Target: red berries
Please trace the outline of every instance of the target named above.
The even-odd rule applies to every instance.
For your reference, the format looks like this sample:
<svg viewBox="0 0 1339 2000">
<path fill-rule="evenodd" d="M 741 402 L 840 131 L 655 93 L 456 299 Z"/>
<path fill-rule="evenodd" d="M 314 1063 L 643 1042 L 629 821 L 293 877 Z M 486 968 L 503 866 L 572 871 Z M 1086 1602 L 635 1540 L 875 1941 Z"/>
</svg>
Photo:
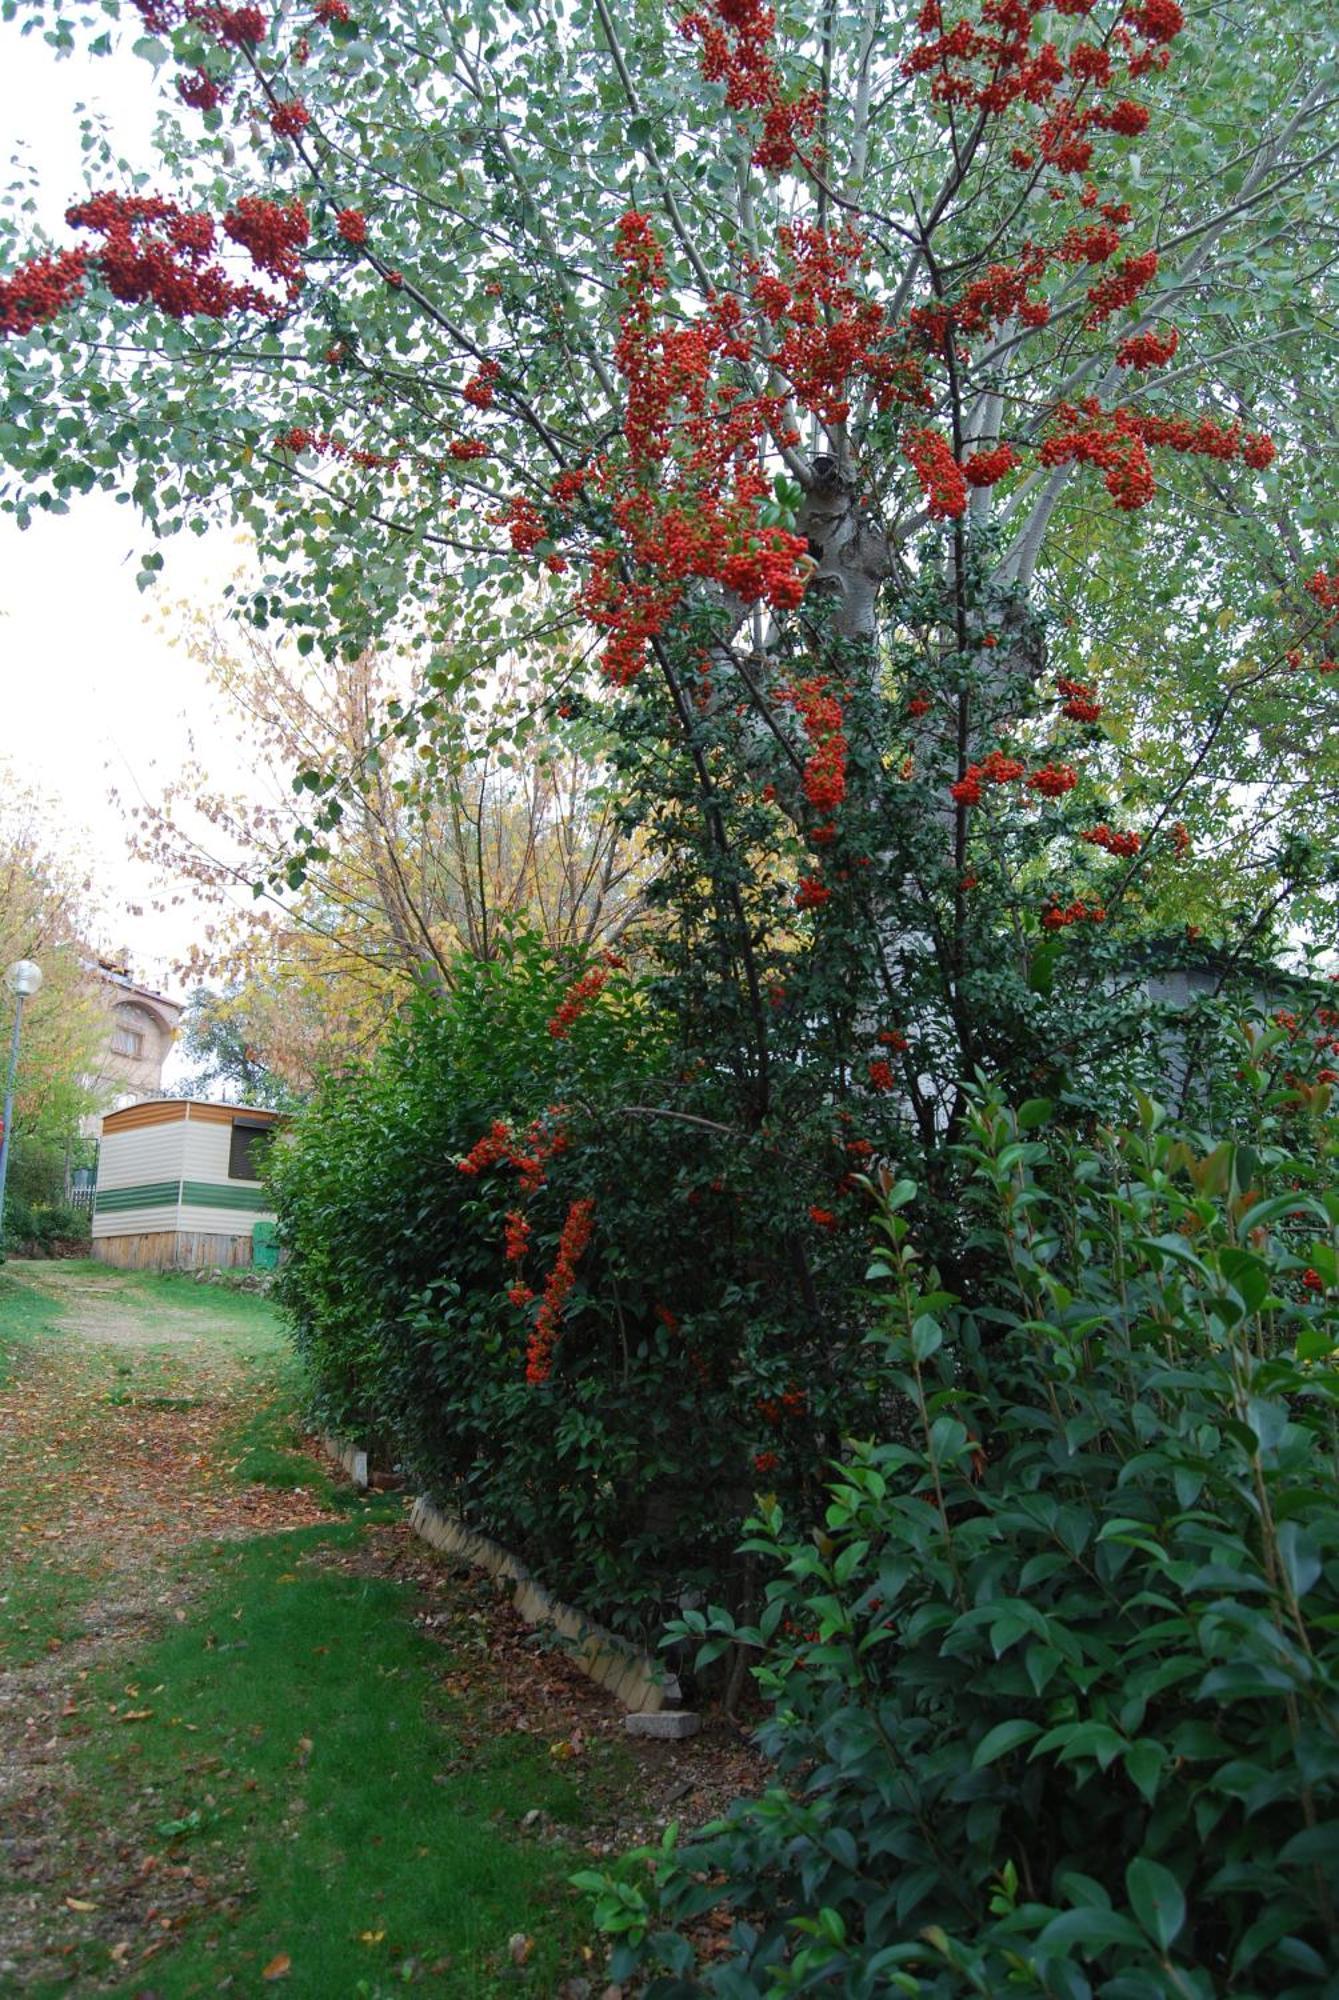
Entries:
<svg viewBox="0 0 1339 2000">
<path fill-rule="evenodd" d="M 1130 26 L 1147 41 L 1154 44 L 1166 44 L 1175 38 L 1184 28 L 1185 15 L 1177 0 L 1143 0 L 1143 4 L 1128 8 L 1125 17 Z"/>
<path fill-rule="evenodd" d="M 547 524 L 537 508 L 524 495 L 512 495 L 503 513 L 492 518 L 499 524 L 507 527 L 512 548 L 517 554 L 528 555 L 547 538 Z"/>
<path fill-rule="evenodd" d="M 494 398 L 494 385 L 501 372 L 500 364 L 494 361 L 484 361 L 477 372 L 466 384 L 462 392 L 465 402 L 482 411 L 491 409 Z"/>
<path fill-rule="evenodd" d="M 607 982 L 609 975 L 607 968 L 597 967 L 590 970 L 570 986 L 557 1010 L 547 1023 L 548 1033 L 555 1039 L 566 1039 L 572 1026 L 584 1011 L 588 1002 L 599 994 Z"/>
<path fill-rule="evenodd" d="M 980 488 L 993 486 L 1015 469 L 1021 461 L 1012 447 L 1005 442 L 987 450 L 977 450 L 963 463 L 962 472 L 968 485 Z"/>
<path fill-rule="evenodd" d="M 1104 822 L 1081 832 L 1080 837 L 1084 842 L 1099 847 L 1115 856 L 1126 858 L 1139 854 L 1142 843 L 1140 834 L 1134 830 L 1114 831 Z"/>
<path fill-rule="evenodd" d="M 211 78 L 204 69 L 198 68 L 192 72 L 178 78 L 176 87 L 181 100 L 190 107 L 204 112 L 213 111 L 226 96 L 225 88 Z"/>
<path fill-rule="evenodd" d="M 366 243 L 368 232 L 367 221 L 363 211 L 348 207 L 338 212 L 336 219 L 337 233 L 345 242 L 354 247 L 360 247 Z"/>
<path fill-rule="evenodd" d="M 19 267 L 10 279 L 0 279 L 0 336 L 22 336 L 54 318 L 82 293 L 89 255 L 86 251 L 76 250 L 36 258 Z"/>
<path fill-rule="evenodd" d="M 1064 764 L 1053 764 L 1040 767 L 1030 775 L 1026 782 L 1028 788 L 1047 798 L 1058 798 L 1073 788 L 1077 781 L 1077 775 L 1071 766 Z"/>
<path fill-rule="evenodd" d="M 291 140 L 300 137 L 310 121 L 310 112 L 302 100 L 295 98 L 281 102 L 272 109 L 269 120 L 270 127 L 277 136 Z"/>
<path fill-rule="evenodd" d="M 1091 687 L 1066 676 L 1058 676 L 1056 682 L 1057 691 L 1065 698 L 1062 704 L 1061 713 L 1070 719 L 1084 723 L 1095 723 L 1103 712 L 1102 705 Z"/>
<path fill-rule="evenodd" d="M 1179 345 L 1179 332 L 1173 327 L 1165 336 L 1149 331 L 1130 336 L 1118 346 L 1115 357 L 1118 366 L 1140 371 L 1163 365 L 1174 357 Z"/>
<path fill-rule="evenodd" d="M 1105 921 L 1106 913 L 1105 907 L 1097 901 L 1090 903 L 1079 897 L 1065 907 L 1055 901 L 1043 913 L 1041 919 L 1042 927 L 1050 933 L 1080 922 L 1099 923 Z"/>
<path fill-rule="evenodd" d="M 991 751 L 982 762 L 969 765 L 961 778 L 949 787 L 950 795 L 958 805 L 973 806 L 981 804 L 983 784 L 1005 785 L 1022 777 L 1026 768 L 1023 762 L 996 749 Z"/>
<path fill-rule="evenodd" d="M 928 502 L 930 519 L 953 519 L 963 515 L 967 504 L 967 487 L 962 468 L 958 464 L 946 440 L 936 432 L 925 428 L 912 428 L 905 432 L 902 443 L 903 452 L 915 471 Z"/>
<path fill-rule="evenodd" d="M 527 1350 L 526 1381 L 535 1387 L 548 1380 L 552 1366 L 552 1353 L 560 1333 L 564 1308 L 575 1283 L 576 1268 L 593 1232 L 596 1209 L 593 1199 L 583 1198 L 570 1203 L 560 1238 L 555 1265 L 547 1281 Z"/>
</svg>

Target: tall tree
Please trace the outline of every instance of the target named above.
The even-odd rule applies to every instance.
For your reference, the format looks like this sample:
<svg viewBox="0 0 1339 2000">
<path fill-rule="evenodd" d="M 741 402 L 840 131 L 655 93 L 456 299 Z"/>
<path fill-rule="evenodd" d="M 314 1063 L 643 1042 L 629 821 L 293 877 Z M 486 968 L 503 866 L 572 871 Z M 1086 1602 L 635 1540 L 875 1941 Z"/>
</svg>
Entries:
<svg viewBox="0 0 1339 2000">
<path fill-rule="evenodd" d="M 98 191 L 69 210 L 72 243 L 17 268 L 0 297 L 12 349 L 11 504 L 22 514 L 82 487 L 125 479 L 158 533 L 197 521 L 221 500 L 255 532 L 269 575 L 249 614 L 344 658 L 393 631 L 428 645 L 429 730 L 503 658 L 557 628 L 599 633 L 633 808 L 684 861 L 677 883 L 688 1009 L 731 1007 L 744 1115 L 767 1117 L 778 1043 L 821 1017 L 840 1069 L 860 1063 L 877 1021 L 916 1016 L 918 1045 L 886 1026 L 921 1137 L 932 1142 L 963 1069 L 1027 1044 L 1057 956 L 1177 864 L 1182 783 L 1162 784 L 1132 827 L 1095 816 L 1121 775 L 1089 667 L 1093 640 L 1137 630 L 1072 587 L 1071 563 L 1102 558 L 1113 516 L 1124 530 L 1124 574 L 1160 561 L 1241 587 L 1219 667 L 1233 720 L 1285 689 L 1294 741 L 1325 726 L 1339 585 L 1321 540 L 1334 511 L 1313 464 L 1326 404 L 1327 168 L 1337 149 L 1325 10 L 1301 0 L 1268 11 L 1233 0 L 1189 28 L 1176 0 L 975 0 L 958 12 L 857 0 L 793 21 L 752 0 L 666 13 L 637 0 L 514 12 L 481 3 L 441 21 L 396 3 L 365 19 L 345 0 L 274 12 L 197 0 L 137 0 L 141 54 L 166 70 L 162 192 Z M 1221 721 L 1208 703 L 1187 766 L 1229 779 Z M 78 402 L 80 451 L 54 439 L 48 411 Z M 1275 861 L 1286 893 L 1317 875 L 1297 854 Z M 1046 609 L 1072 604 L 1072 638 L 1048 629 Z M 790 1010 L 766 999 L 784 967 Z M 797 967 L 794 921 L 816 946 Z"/>
<path fill-rule="evenodd" d="M 95 1084 L 107 1021 L 89 974 L 96 922 L 92 879 L 61 846 L 42 801 L 0 764 L 0 970 L 23 957 L 38 962 L 44 975 L 42 989 L 25 1007 L 16 1080 L 14 1139 L 21 1148 L 51 1156 L 58 1194 L 61 1165 L 78 1136 L 80 1123 L 99 1108 Z M 7 1063 L 13 1000 L 7 988 L 0 987 L 3 1016 L 3 1061 Z"/>
<path fill-rule="evenodd" d="M 370 653 L 334 669 L 248 631 L 226 633 L 196 618 L 185 630 L 219 697 L 218 725 L 233 737 L 247 776 L 235 793 L 212 782 L 203 745 L 156 797 L 124 802 L 132 851 L 156 871 L 166 896 L 186 882 L 215 914 L 194 939 L 186 971 L 225 983 L 198 1025 L 229 1043 L 235 1034 L 292 1089 L 306 1089 L 317 1071 L 364 1055 L 415 987 L 450 985 L 458 955 L 491 958 L 519 922 L 568 957 L 625 938 L 641 917 L 646 865 L 618 822 L 592 725 L 558 715 L 539 672 L 512 664 L 444 710 L 393 665 Z M 319 853 L 310 847 L 313 810 L 326 821 Z M 308 841 L 300 869 L 293 856 Z"/>
</svg>

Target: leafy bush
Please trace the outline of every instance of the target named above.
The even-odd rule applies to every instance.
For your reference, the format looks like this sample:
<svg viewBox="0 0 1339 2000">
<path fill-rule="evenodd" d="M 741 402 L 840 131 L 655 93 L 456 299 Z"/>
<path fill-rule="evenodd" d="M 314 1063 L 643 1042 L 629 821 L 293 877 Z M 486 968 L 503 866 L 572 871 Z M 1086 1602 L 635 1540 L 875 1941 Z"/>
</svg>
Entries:
<svg viewBox="0 0 1339 2000">
<path fill-rule="evenodd" d="M 979 1105 L 967 1143 L 968 1199 L 983 1280 L 970 1303 L 951 1298 L 915 1250 L 909 1182 L 883 1188 L 877 1343 L 900 1405 L 890 1442 L 854 1444 L 833 1478 L 822 1526 L 804 1535 L 773 1498 L 762 1502 L 744 1547 L 769 1573 L 760 1617 L 747 1627 L 720 1609 L 683 1618 L 707 1657 L 732 1642 L 753 1647 L 770 1712 L 759 1733 L 779 1781 L 677 1852 L 672 1841 L 610 1878 L 585 1877 L 616 1940 L 615 1978 L 641 1966 L 659 2000 L 796 1993 L 1049 1994 L 1065 2000 L 1334 1993 L 1339 1865 L 1339 1271 L 1329 1098 L 1275 1083 L 1288 1031 L 1249 1034 L 1261 1129 L 1282 1122 L 1296 1144 L 1219 1143 L 1170 1129 L 1147 1100 L 1136 1127 L 1079 1142 L 1047 1129 L 1049 1105 Z M 719 1903 L 738 1913 L 727 1956 L 699 1964 L 685 1926 Z"/>
<path fill-rule="evenodd" d="M 57 1252 L 82 1255 L 90 1245 L 91 1232 L 90 1215 L 86 1209 L 63 1201 L 33 1204 L 14 1194 L 7 1194 L 4 1219 L 4 1247 L 10 1255 L 45 1255 Z"/>
<path fill-rule="evenodd" d="M 821 1467 L 848 1431 L 876 1420 L 867 1304 L 859 1295 L 864 1199 L 850 1189 L 851 1129 L 830 1106 L 797 1115 L 785 1144 L 769 1122 L 747 1132 L 729 1121 L 727 1091 L 707 1064 L 679 1070 L 653 1003 L 613 967 L 596 965 L 574 981 L 534 943 L 518 938 L 500 962 L 462 965 L 452 993 L 423 1001 L 371 1070 L 321 1091 L 270 1169 L 288 1259 L 279 1284 L 329 1422 L 381 1440 L 439 1501 L 520 1553 L 551 1586 L 615 1624 L 646 1637 L 686 1590 L 738 1596 L 748 1585 L 735 1545 L 760 1477 L 811 1512 L 821 1501 Z"/>
</svg>

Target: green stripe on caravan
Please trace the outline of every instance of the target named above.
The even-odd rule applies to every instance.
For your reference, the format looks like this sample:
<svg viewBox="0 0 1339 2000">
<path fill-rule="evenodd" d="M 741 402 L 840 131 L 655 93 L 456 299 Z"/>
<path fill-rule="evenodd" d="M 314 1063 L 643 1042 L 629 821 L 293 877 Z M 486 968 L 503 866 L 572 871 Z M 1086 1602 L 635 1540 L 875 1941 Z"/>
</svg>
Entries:
<svg viewBox="0 0 1339 2000">
<path fill-rule="evenodd" d="M 250 1212 L 268 1211 L 271 1205 L 263 1189 L 257 1184 L 229 1183 L 218 1184 L 184 1181 L 181 1187 L 181 1201 L 187 1206 L 218 1209 L 231 1209 Z"/>
<path fill-rule="evenodd" d="M 98 1189 L 95 1199 L 95 1212 L 102 1214 L 142 1208 L 153 1208 L 176 1204 L 180 1197 L 181 1184 L 178 1179 L 130 1186 Z"/>
</svg>

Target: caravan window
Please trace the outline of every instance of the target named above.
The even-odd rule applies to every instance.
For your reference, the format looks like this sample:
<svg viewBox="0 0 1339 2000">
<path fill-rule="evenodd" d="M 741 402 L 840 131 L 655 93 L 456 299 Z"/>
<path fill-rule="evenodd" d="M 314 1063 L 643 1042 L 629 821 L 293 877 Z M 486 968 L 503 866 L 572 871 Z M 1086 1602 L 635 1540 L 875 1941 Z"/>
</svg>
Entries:
<svg viewBox="0 0 1339 2000">
<path fill-rule="evenodd" d="M 268 1122 L 250 1121 L 239 1119 L 232 1124 L 229 1163 L 229 1179 L 257 1181 L 260 1177 L 264 1143 L 271 1129 Z"/>
</svg>

